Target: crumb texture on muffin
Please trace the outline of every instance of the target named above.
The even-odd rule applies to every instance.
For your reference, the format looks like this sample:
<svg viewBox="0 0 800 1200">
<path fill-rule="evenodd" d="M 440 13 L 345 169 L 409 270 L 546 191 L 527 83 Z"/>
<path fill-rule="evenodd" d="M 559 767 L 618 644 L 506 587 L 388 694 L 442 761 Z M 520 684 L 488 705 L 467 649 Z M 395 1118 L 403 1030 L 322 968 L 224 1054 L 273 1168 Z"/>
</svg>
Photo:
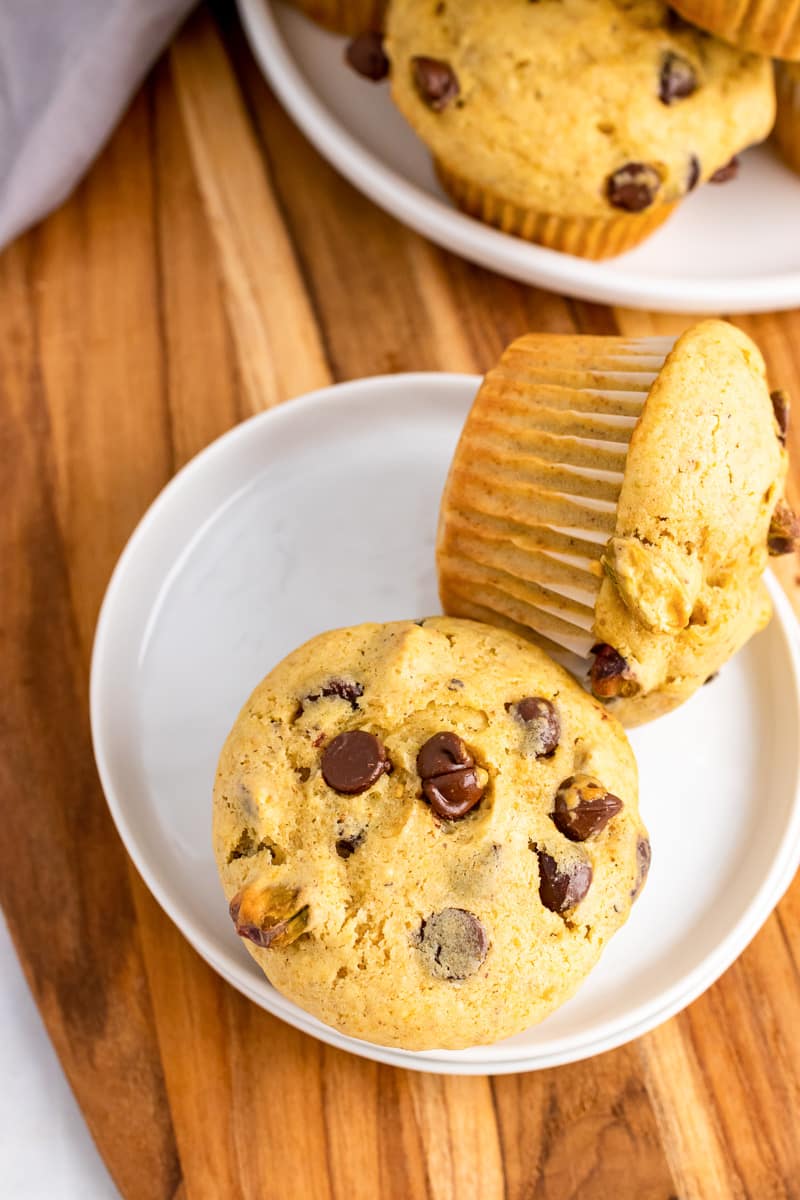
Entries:
<svg viewBox="0 0 800 1200">
<path fill-rule="evenodd" d="M 366 625 L 323 634 L 288 656 L 252 693 L 223 748 L 214 789 L 214 849 L 232 918 L 247 947 L 276 987 L 312 1014 L 346 1033 L 383 1044 L 417 1048 L 453 1048 L 492 1042 L 540 1020 L 573 993 L 627 915 L 643 880 L 647 837 L 638 813 L 636 763 L 621 726 L 538 648 L 508 632 L 467 621 L 435 617 L 421 622 Z"/>
</svg>

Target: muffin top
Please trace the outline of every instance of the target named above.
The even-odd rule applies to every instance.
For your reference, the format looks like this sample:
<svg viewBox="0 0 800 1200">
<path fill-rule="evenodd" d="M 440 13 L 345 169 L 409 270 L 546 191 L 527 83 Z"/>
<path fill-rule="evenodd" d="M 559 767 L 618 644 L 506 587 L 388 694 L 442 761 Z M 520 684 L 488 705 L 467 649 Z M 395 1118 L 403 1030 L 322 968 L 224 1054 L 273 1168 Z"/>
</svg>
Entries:
<svg viewBox="0 0 800 1200">
<path fill-rule="evenodd" d="M 392 64 L 392 92 L 399 107 L 444 167 L 518 204 L 545 213 L 593 217 L 643 211 L 655 203 L 676 201 L 723 166 L 741 149 L 768 136 L 774 120 L 774 88 L 769 61 L 740 51 L 679 21 L 661 0 L 537 0 L 460 0 L 457 4 L 429 0 L 394 0 L 389 12 L 386 48 Z"/>
<path fill-rule="evenodd" d="M 780 393 L 769 394 L 764 361 L 754 343 L 736 327 L 716 319 L 700 323 L 679 338 L 652 386 L 630 442 L 613 535 L 602 557 L 604 577 L 595 606 L 594 634 L 603 645 L 594 663 L 594 693 L 615 696 L 614 711 L 625 723 L 636 723 L 675 706 L 705 682 L 769 617 L 770 605 L 761 579 L 768 560 L 768 540 L 775 546 L 777 517 L 788 464 L 785 446 L 786 398 Z"/>
<path fill-rule="evenodd" d="M 636 764 L 621 725 L 538 648 L 506 631 L 464 620 L 435 617 L 424 621 L 366 625 L 322 634 L 288 656 L 257 688 L 242 711 L 222 751 L 214 791 L 214 850 L 233 920 L 247 947 L 276 987 L 320 1019 L 351 1035 L 406 1048 L 459 1047 L 492 1042 L 538 1021 L 569 996 L 596 961 L 606 940 L 624 921 L 646 875 L 650 847 L 638 813 Z"/>
</svg>

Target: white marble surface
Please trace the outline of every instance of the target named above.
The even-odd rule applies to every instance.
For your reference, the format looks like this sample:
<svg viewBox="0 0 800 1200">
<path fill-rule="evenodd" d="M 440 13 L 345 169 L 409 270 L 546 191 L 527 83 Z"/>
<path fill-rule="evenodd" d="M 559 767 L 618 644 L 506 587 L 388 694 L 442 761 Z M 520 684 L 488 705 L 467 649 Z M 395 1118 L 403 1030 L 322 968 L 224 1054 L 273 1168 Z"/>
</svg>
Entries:
<svg viewBox="0 0 800 1200">
<path fill-rule="evenodd" d="M 0 1113 L 0 1199 L 5 1200 L 115 1200 L 120 1197 L 95 1147 L 44 1028 L 12 946 L 5 920 L 0 912 Z"/>
</svg>

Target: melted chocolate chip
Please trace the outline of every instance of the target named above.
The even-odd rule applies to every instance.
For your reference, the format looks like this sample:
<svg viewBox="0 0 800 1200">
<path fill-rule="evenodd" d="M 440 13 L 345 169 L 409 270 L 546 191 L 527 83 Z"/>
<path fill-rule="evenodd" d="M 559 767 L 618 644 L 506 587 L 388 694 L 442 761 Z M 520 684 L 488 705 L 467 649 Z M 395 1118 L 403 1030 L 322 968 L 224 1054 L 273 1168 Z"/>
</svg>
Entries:
<svg viewBox="0 0 800 1200">
<path fill-rule="evenodd" d="M 435 813 L 444 819 L 455 820 L 465 816 L 482 800 L 485 790 L 473 767 L 467 767 L 423 781 L 423 792 Z"/>
<path fill-rule="evenodd" d="M 389 74 L 390 64 L 385 52 L 383 35 L 376 31 L 365 31 L 357 36 L 348 44 L 345 54 L 346 61 L 358 74 L 372 81 L 377 82 L 383 80 Z"/>
<path fill-rule="evenodd" d="M 524 725 L 529 736 L 531 750 L 537 759 L 552 757 L 559 745 L 561 733 L 560 719 L 555 705 L 550 701 L 541 697 L 526 697 L 505 707 Z"/>
<path fill-rule="evenodd" d="M 475 973 L 483 963 L 488 953 L 489 943 L 486 931 L 479 919 L 471 912 L 458 908 L 446 908 L 422 921 L 416 940 L 416 944 L 430 973 L 436 978 L 449 981 L 463 980 Z"/>
<path fill-rule="evenodd" d="M 676 102 L 692 95 L 696 90 L 698 85 L 696 73 L 692 63 L 685 58 L 669 50 L 663 57 L 659 80 L 659 98 L 663 104 L 670 106 Z"/>
<path fill-rule="evenodd" d="M 800 520 L 794 512 L 784 501 L 780 501 L 774 511 L 769 528 L 767 544 L 770 556 L 779 556 L 791 553 L 800 547 Z"/>
<path fill-rule="evenodd" d="M 692 154 L 689 159 L 689 165 L 687 173 L 686 188 L 687 192 L 693 191 L 699 182 L 701 173 L 701 164 L 699 159 L 696 155 Z"/>
<path fill-rule="evenodd" d="M 644 886 L 650 869 L 651 857 L 651 846 L 649 840 L 646 836 L 640 835 L 637 841 L 636 852 L 636 879 L 631 894 L 632 900 L 636 901 Z"/>
<path fill-rule="evenodd" d="M 363 694 L 364 690 L 363 685 L 356 681 L 339 678 L 333 678 L 324 684 L 318 693 L 310 694 L 304 698 L 306 703 L 315 702 L 322 698 L 329 698 L 336 697 L 347 701 L 355 712 L 359 707 L 358 700 Z"/>
<path fill-rule="evenodd" d="M 608 792 L 599 781 L 587 775 L 579 774 L 564 780 L 559 787 L 555 800 L 554 810 L 551 817 L 559 831 L 572 841 L 580 842 L 599 836 L 611 819 L 621 811 L 623 804 L 618 797 Z"/>
<path fill-rule="evenodd" d="M 709 182 L 717 184 L 724 183 L 736 178 L 739 168 L 739 160 L 736 155 L 730 159 L 728 163 L 717 169 L 709 178 Z"/>
<path fill-rule="evenodd" d="M 790 403 L 788 394 L 783 390 L 774 390 L 770 395 L 776 422 L 778 427 L 778 437 L 782 445 L 785 445 L 787 436 L 790 410 Z"/>
<path fill-rule="evenodd" d="M 424 56 L 415 56 L 411 61 L 412 75 L 416 89 L 422 100 L 434 111 L 441 112 L 459 95 L 460 89 L 458 79 L 450 65 L 444 61 Z"/>
<path fill-rule="evenodd" d="M 653 204 L 661 184 L 661 177 L 655 168 L 647 164 L 636 162 L 629 162 L 618 169 L 606 180 L 606 196 L 611 205 L 627 212 L 636 213 L 643 211 Z"/>
<path fill-rule="evenodd" d="M 600 643 L 591 648 L 596 657 L 590 671 L 590 677 L 592 692 L 596 697 L 604 699 L 613 698 L 621 694 L 631 694 L 633 687 L 631 671 L 625 659 L 609 644 Z"/>
<path fill-rule="evenodd" d="M 587 861 L 571 861 L 560 868 L 552 856 L 537 848 L 540 878 L 539 893 L 542 904 L 551 911 L 561 914 L 578 904 L 586 896 L 592 881 L 593 874 L 591 864 Z"/>
<path fill-rule="evenodd" d="M 418 753 L 416 763 L 418 773 L 423 780 L 432 779 L 437 776 L 459 770 L 464 767 L 474 766 L 474 761 L 462 739 L 455 732 L 444 731 L 434 735 L 424 743 Z"/>
<path fill-rule="evenodd" d="M 475 807 L 483 797 L 485 787 L 478 778 L 473 758 L 462 739 L 452 731 L 443 731 L 431 737 L 420 749 L 416 762 L 418 773 L 423 782 L 423 793 L 436 814 L 448 820 L 460 819 Z"/>
<path fill-rule="evenodd" d="M 365 730 L 351 730 L 337 735 L 324 750 L 322 757 L 322 772 L 326 783 L 337 792 L 350 795 L 359 794 L 369 789 L 391 767 L 380 739 Z"/>
</svg>

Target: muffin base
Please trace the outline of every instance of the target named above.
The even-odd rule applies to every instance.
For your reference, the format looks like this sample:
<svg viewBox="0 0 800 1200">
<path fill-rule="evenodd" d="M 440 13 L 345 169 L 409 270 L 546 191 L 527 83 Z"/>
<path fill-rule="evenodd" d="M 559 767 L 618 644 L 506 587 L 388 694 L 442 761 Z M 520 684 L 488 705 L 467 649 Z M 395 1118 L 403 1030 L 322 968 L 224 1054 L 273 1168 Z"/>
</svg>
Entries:
<svg viewBox="0 0 800 1200">
<path fill-rule="evenodd" d="M 319 24 L 333 32 L 351 36 L 370 30 L 382 30 L 386 7 L 386 0 L 289 0 L 293 5 Z"/>
<path fill-rule="evenodd" d="M 766 56 L 796 60 L 800 59 L 800 0 L 670 0 L 671 6 L 688 21 L 743 49 Z"/>
<path fill-rule="evenodd" d="M 640 214 L 619 213 L 608 217 L 564 217 L 539 212 L 516 204 L 454 172 L 437 159 L 433 159 L 437 175 L 443 187 L 462 211 L 507 233 L 554 250 L 588 259 L 604 259 L 624 253 L 642 242 L 667 220 L 677 204 L 660 203 Z"/>
<path fill-rule="evenodd" d="M 616 526 L 616 507 L 622 485 L 629 440 L 651 387 L 674 341 L 670 338 L 631 339 L 541 335 L 529 335 L 514 342 L 486 378 L 469 417 L 447 481 L 441 507 L 437 546 L 440 595 L 446 613 L 501 625 L 528 636 L 579 677 L 586 677 L 594 634 L 594 609 L 602 578 L 600 558 Z"/>
<path fill-rule="evenodd" d="M 780 64 L 776 64 L 776 80 L 778 100 L 777 117 L 774 132 L 775 141 L 784 159 L 793 170 L 800 173 L 800 70 L 788 70 Z"/>
</svg>

